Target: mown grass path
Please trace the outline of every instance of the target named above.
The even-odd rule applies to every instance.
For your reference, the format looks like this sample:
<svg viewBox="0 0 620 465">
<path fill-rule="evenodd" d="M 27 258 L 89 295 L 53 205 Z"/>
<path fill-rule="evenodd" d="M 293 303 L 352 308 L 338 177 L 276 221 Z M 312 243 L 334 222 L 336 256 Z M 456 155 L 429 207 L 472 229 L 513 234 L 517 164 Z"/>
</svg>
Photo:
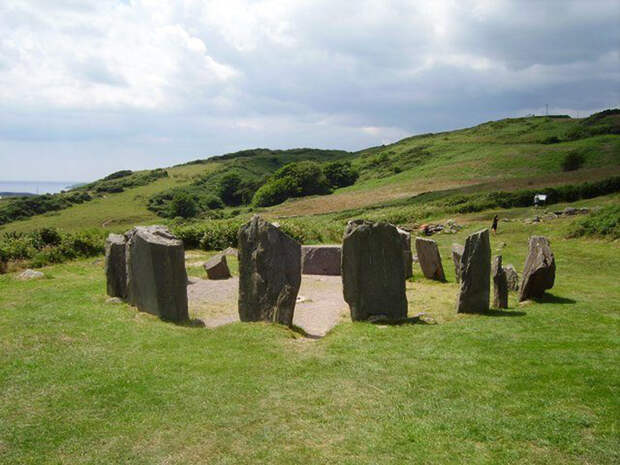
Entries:
<svg viewBox="0 0 620 465">
<path fill-rule="evenodd" d="M 10 275 L 0 276 L 0 463 L 23 464 L 91 463 L 346 464 L 461 463 L 614 464 L 620 460 L 618 421 L 620 414 L 620 293 L 619 244 L 605 241 L 564 239 L 563 224 L 559 222 L 546 224 L 502 223 L 492 250 L 502 249 L 506 261 L 522 267 L 528 235 L 539 232 L 550 236 L 558 267 L 557 284 L 544 302 L 518 307 L 511 296 L 511 310 L 482 316 L 453 316 L 454 284 L 441 285 L 424 281 L 416 274 L 410 311 L 427 311 L 441 322 L 437 325 L 382 326 L 345 322 L 321 340 L 311 342 L 284 328 L 270 325 L 237 323 L 211 330 L 166 324 L 126 306 L 105 304 L 102 266 L 90 260 L 46 268 L 47 279 L 22 283 Z M 475 222 L 457 236 L 437 236 L 450 281 L 449 244 L 483 225 Z"/>
</svg>

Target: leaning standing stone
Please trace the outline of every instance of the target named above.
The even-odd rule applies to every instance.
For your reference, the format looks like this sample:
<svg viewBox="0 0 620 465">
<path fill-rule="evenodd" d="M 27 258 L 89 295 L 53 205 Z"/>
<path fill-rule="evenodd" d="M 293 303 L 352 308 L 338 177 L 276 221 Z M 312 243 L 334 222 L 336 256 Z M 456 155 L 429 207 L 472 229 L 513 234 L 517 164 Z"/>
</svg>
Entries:
<svg viewBox="0 0 620 465">
<path fill-rule="evenodd" d="M 258 216 L 254 216 L 251 221 L 241 227 L 238 232 L 239 286 L 238 308 L 241 321 L 266 321 L 279 323 L 290 326 L 293 319 L 295 304 L 301 281 L 301 245 L 272 224 L 265 221 Z"/>
<path fill-rule="evenodd" d="M 425 277 L 431 279 L 441 281 L 445 281 L 445 277 L 440 254 L 435 240 L 416 237 L 415 243 L 418 260 L 421 269 Z"/>
<path fill-rule="evenodd" d="M 124 235 L 114 234 L 110 234 L 106 240 L 105 245 L 105 266 L 107 294 L 111 297 L 117 297 L 123 300 L 127 298 L 127 283 L 126 260 L 126 241 Z"/>
<path fill-rule="evenodd" d="M 400 228 L 397 228 L 401 241 L 403 249 L 403 257 L 405 274 L 405 278 L 407 279 L 413 276 L 413 256 L 411 248 L 411 234 L 407 231 Z"/>
<path fill-rule="evenodd" d="M 493 306 L 496 308 L 508 308 L 508 285 L 505 272 L 502 266 L 502 255 L 495 257 L 493 262 L 492 273 L 494 289 L 494 295 Z"/>
<path fill-rule="evenodd" d="M 149 227 L 137 227 L 126 233 L 127 244 L 126 248 L 128 301 L 140 310 L 156 315 L 165 320 L 177 322 L 188 320 L 187 281 L 183 243 L 174 236 L 164 226 L 151 226 Z"/>
<path fill-rule="evenodd" d="M 506 275 L 508 286 L 509 291 L 518 291 L 519 287 L 519 279 L 518 274 L 516 270 L 512 264 L 508 264 L 503 268 Z"/>
<path fill-rule="evenodd" d="M 467 237 L 461 262 L 461 281 L 460 290 L 457 301 L 457 312 L 462 313 L 483 313 L 489 310 L 490 284 L 491 260 L 491 253 L 488 228 Z"/>
<path fill-rule="evenodd" d="M 464 248 L 462 245 L 454 243 L 451 250 L 452 252 L 452 258 L 454 263 L 455 273 L 455 278 L 457 283 L 461 282 L 460 281 L 461 265 L 461 259 L 463 254 Z"/>
<path fill-rule="evenodd" d="M 542 236 L 531 236 L 529 243 L 529 252 L 525 263 L 520 290 L 519 301 L 542 297 L 545 291 L 552 288 L 554 284 L 556 267 L 553 253 L 552 253 L 548 239 Z"/>
<path fill-rule="evenodd" d="M 231 276 L 227 263 L 226 256 L 223 254 L 218 254 L 207 261 L 203 265 L 207 275 L 208 279 L 213 280 L 229 279 Z"/>
<path fill-rule="evenodd" d="M 350 308 L 352 321 L 379 320 L 397 321 L 407 318 L 407 300 L 405 292 L 405 276 L 402 241 L 396 227 L 391 224 L 357 220 L 348 223 L 344 236 L 342 251 L 342 277 L 344 298 Z"/>
</svg>

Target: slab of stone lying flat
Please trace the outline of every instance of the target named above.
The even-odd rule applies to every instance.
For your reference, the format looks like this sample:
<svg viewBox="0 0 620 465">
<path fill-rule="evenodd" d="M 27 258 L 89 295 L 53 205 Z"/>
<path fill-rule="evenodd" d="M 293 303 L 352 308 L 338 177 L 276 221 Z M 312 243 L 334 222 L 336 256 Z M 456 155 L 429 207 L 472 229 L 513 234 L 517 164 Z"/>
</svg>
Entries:
<svg viewBox="0 0 620 465">
<path fill-rule="evenodd" d="M 348 312 L 347 307 L 342 297 L 342 285 L 340 277 L 334 276 L 304 275 L 301 280 L 300 294 L 305 298 L 296 304 L 293 325 L 299 327 L 312 337 L 321 337 L 328 333 Z M 188 296 L 190 311 L 193 317 L 199 318 L 204 321 L 207 328 L 215 328 L 240 320 L 237 308 L 238 276 L 230 279 L 217 281 L 200 279 L 193 285 L 188 287 Z"/>
<path fill-rule="evenodd" d="M 302 274 L 317 275 L 326 275 L 339 276 L 341 273 L 341 245 L 302 245 L 301 252 Z"/>
</svg>

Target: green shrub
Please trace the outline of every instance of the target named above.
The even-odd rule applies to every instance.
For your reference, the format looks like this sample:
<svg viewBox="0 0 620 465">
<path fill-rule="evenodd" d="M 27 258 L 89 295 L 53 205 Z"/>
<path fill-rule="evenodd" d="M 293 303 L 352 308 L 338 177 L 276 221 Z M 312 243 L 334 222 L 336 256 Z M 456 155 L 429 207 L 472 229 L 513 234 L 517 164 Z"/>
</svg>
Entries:
<svg viewBox="0 0 620 465">
<path fill-rule="evenodd" d="M 170 216 L 175 217 L 190 218 L 195 217 L 198 211 L 197 205 L 195 200 L 186 192 L 182 191 L 179 191 L 174 194 L 170 207 Z"/>
<path fill-rule="evenodd" d="M 563 171 L 571 171 L 578 170 L 582 166 L 585 161 L 584 156 L 580 153 L 576 151 L 572 151 L 567 153 L 564 158 L 561 164 Z"/>
<path fill-rule="evenodd" d="M 113 173 L 103 178 L 103 181 L 111 180 L 129 176 L 130 175 L 134 173 L 130 170 L 122 170 Z"/>
<path fill-rule="evenodd" d="M 295 195 L 299 190 L 299 188 L 292 177 L 284 177 L 273 181 L 264 185 L 258 189 L 254 196 L 252 203 L 256 206 L 261 207 L 265 207 L 275 205 L 283 202 L 290 197 L 295 197 Z"/>
<path fill-rule="evenodd" d="M 620 239 L 620 205 L 612 205 L 590 214 L 588 217 L 575 221 L 572 225 L 569 237 L 593 236 L 608 237 L 613 240 Z"/>
<path fill-rule="evenodd" d="M 358 171 L 353 168 L 350 161 L 335 161 L 326 163 L 323 167 L 323 172 L 329 185 L 333 188 L 337 188 L 349 186 L 355 183 L 359 176 Z"/>
</svg>

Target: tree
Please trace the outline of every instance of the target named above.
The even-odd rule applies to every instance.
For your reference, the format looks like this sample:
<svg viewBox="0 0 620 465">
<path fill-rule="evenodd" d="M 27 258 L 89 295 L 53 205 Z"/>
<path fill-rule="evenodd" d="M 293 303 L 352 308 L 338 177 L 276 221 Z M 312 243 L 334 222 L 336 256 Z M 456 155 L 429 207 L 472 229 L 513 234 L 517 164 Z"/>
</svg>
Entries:
<svg viewBox="0 0 620 465">
<path fill-rule="evenodd" d="M 197 206 L 195 200 L 186 192 L 180 191 L 175 193 L 172 199 L 171 204 L 171 213 L 170 217 L 175 217 L 179 216 L 184 218 L 188 218 L 195 217 L 198 212 Z"/>
</svg>

